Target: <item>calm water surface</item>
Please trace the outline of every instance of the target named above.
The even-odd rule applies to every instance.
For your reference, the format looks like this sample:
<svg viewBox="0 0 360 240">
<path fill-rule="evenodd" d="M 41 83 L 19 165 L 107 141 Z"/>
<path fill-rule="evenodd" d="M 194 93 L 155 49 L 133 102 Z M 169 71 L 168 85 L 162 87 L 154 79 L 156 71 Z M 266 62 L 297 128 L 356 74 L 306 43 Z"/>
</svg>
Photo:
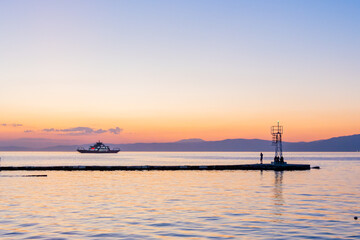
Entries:
<svg viewBox="0 0 360 240">
<path fill-rule="evenodd" d="M 360 220 L 354 220 L 354 216 L 360 216 L 360 153 L 286 153 L 286 161 L 322 166 L 320 170 L 286 172 L 262 171 L 186 171 L 86 172 L 50 172 L 0 172 L 0 239 L 177 239 L 360 239 Z M 122 152 L 112 155 L 88 155 L 72 153 L 32 152 L 1 152 L 1 165 L 152 165 L 256 163 L 260 153 L 214 153 L 210 152 L 194 153 Z M 47 178 L 16 177 L 22 174 L 48 174 Z M 265 160 L 270 162 L 272 153 L 265 153 Z"/>
</svg>

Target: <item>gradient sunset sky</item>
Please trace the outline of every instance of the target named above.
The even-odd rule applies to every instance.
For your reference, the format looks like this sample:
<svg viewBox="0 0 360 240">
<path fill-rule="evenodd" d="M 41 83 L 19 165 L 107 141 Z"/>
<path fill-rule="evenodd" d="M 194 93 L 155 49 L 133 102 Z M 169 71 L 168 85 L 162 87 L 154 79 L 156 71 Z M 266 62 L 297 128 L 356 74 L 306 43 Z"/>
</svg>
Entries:
<svg viewBox="0 0 360 240">
<path fill-rule="evenodd" d="M 205 140 L 220 140 L 230 138 L 252 138 L 271 139 L 270 126 L 279 121 L 284 125 L 285 141 L 309 141 L 343 135 L 360 134 L 360 1 L 305 0 L 301 1 L 232 1 L 228 0 L 130 1 L 94 1 L 88 0 L 34 1 L 0 0 L 0 140 L 4 141 L 22 138 L 47 139 L 65 143 L 91 143 L 99 139 L 109 143 L 153 142 L 175 141 L 188 138 L 201 138 Z"/>
</svg>

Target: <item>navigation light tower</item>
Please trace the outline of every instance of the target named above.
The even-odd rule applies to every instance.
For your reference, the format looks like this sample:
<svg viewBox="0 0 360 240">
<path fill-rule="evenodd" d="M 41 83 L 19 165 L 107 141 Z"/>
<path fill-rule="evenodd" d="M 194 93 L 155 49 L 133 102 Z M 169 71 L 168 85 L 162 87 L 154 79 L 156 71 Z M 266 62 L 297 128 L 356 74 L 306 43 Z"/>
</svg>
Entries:
<svg viewBox="0 0 360 240">
<path fill-rule="evenodd" d="M 279 122 L 277 122 L 277 125 L 271 127 L 272 141 L 272 143 L 275 147 L 275 155 L 273 164 L 287 164 L 284 161 L 282 150 L 282 142 L 283 126 L 281 126 L 280 127 Z"/>
</svg>

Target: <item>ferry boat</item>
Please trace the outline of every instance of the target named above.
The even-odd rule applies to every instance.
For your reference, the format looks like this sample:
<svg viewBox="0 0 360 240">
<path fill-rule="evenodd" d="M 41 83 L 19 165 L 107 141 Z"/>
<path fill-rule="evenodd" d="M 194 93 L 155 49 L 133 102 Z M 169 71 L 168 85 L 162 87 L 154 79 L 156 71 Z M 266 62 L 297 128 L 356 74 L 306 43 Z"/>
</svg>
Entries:
<svg viewBox="0 0 360 240">
<path fill-rule="evenodd" d="M 78 152 L 83 153 L 117 153 L 121 150 L 117 148 L 113 149 L 110 149 L 109 146 L 104 145 L 102 142 L 98 141 L 95 145 L 89 147 L 89 149 L 87 150 L 83 148 L 82 147 L 77 149 Z"/>
</svg>

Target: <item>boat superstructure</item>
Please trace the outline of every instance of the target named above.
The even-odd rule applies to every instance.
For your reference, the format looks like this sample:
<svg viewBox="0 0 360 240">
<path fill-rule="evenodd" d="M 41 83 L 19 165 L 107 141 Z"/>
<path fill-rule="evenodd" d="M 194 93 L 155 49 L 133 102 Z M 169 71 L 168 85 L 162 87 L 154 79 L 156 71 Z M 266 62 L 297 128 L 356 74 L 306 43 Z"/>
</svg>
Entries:
<svg viewBox="0 0 360 240">
<path fill-rule="evenodd" d="M 110 149 L 110 147 L 105 145 L 100 141 L 99 141 L 95 143 L 95 145 L 90 146 L 89 149 L 79 148 L 77 150 L 78 152 L 83 153 L 116 153 L 120 151 L 120 149 Z"/>
</svg>

